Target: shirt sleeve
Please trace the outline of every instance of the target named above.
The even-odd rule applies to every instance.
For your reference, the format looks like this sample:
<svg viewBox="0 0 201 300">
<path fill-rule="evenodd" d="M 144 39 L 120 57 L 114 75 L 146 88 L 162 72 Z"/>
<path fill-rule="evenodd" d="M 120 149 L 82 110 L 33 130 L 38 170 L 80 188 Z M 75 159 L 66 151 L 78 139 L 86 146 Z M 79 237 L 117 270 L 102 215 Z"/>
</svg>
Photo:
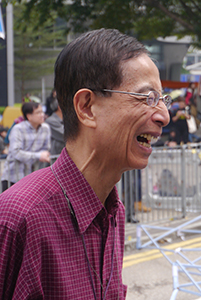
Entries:
<svg viewBox="0 0 201 300">
<path fill-rule="evenodd" d="M 23 243 L 19 233 L 15 231 L 10 229 L 6 226 L 0 225 L 0 254 L 1 252 L 0 259 L 0 300 L 17 299 L 13 296 L 17 286 L 17 280 L 20 268 L 22 262 L 23 250 Z M 27 286 L 25 290 L 28 290 Z M 22 298 L 25 299 L 26 297 Z"/>
</svg>

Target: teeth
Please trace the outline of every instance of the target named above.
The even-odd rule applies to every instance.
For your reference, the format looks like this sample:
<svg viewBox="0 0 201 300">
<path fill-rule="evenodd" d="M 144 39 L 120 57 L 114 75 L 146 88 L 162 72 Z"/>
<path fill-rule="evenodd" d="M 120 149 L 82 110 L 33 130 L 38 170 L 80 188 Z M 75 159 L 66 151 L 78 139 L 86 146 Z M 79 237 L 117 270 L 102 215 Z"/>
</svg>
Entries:
<svg viewBox="0 0 201 300">
<path fill-rule="evenodd" d="M 159 137 L 152 137 L 151 142 L 151 144 L 156 143 L 158 141 Z"/>
<path fill-rule="evenodd" d="M 145 147 L 150 148 L 152 146 L 149 144 L 144 142 L 140 142 L 138 143 Z"/>
<path fill-rule="evenodd" d="M 140 136 L 145 138 L 152 143 L 155 143 L 158 139 L 158 137 L 151 136 L 151 134 L 141 134 Z"/>
<path fill-rule="evenodd" d="M 160 137 L 155 137 L 150 134 L 148 134 L 144 133 L 146 134 L 142 134 L 139 136 L 146 138 L 148 142 L 148 143 L 143 142 L 139 142 L 140 144 L 146 147 L 151 147 L 150 144 L 152 144 L 156 143 L 159 138 Z"/>
</svg>

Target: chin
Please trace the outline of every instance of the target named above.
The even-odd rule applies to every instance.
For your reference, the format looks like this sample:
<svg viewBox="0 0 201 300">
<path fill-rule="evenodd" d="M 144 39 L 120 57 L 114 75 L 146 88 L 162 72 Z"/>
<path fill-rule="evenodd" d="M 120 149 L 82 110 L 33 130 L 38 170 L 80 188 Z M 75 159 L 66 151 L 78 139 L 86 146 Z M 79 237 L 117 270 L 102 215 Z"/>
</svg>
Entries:
<svg viewBox="0 0 201 300">
<path fill-rule="evenodd" d="M 129 165 L 131 170 L 136 169 L 143 169 L 147 167 L 148 163 L 148 158 L 144 159 L 146 158 L 137 160 L 135 158 L 135 161 L 131 161 Z"/>
</svg>

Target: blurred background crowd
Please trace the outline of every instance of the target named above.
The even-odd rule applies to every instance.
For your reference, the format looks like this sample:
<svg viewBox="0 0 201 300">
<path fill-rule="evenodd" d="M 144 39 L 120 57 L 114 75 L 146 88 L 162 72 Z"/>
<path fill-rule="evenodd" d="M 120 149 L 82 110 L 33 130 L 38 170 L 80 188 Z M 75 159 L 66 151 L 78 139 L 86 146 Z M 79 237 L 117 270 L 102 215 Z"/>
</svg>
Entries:
<svg viewBox="0 0 201 300">
<path fill-rule="evenodd" d="M 47 97 L 45 105 L 42 105 L 41 101 L 42 100 L 35 96 L 33 96 L 27 93 L 23 98 L 21 104 L 15 107 L 6 107 L 5 111 L 1 117 L 0 128 L 0 158 L 4 160 L 7 156 L 9 147 L 10 140 L 10 134 L 14 126 L 19 123 L 24 121 L 23 114 L 21 108 L 24 103 L 33 102 L 37 103 L 42 106 L 43 114 L 43 122 L 45 122 L 50 126 L 51 132 L 51 149 L 50 151 L 51 155 L 55 155 L 59 154 L 64 146 L 63 135 L 64 134 L 63 119 L 62 115 L 57 99 L 56 95 L 56 91 L 53 89 L 50 95 Z M 6 126 L 2 124 L 8 125 Z"/>
</svg>

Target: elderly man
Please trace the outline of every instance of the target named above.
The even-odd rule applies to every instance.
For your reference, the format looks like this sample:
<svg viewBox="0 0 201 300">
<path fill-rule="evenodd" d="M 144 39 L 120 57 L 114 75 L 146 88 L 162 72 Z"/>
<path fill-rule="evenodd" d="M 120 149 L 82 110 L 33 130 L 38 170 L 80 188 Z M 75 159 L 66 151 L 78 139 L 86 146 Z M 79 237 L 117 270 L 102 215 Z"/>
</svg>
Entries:
<svg viewBox="0 0 201 300">
<path fill-rule="evenodd" d="M 63 115 L 66 145 L 57 161 L 50 167 L 35 172 L 23 179 L 1 195 L 0 206 L 1 241 L 0 252 L 0 299 L 80 299 L 84 300 L 93 299 L 121 300 L 126 298 L 126 288 L 122 282 L 122 267 L 124 244 L 124 232 L 125 214 L 124 207 L 119 199 L 115 185 L 120 179 L 123 172 L 127 170 L 145 168 L 152 150 L 151 141 L 158 138 L 162 131 L 162 127 L 168 124 L 169 118 L 167 107 L 172 99 L 163 96 L 158 69 L 149 57 L 144 46 L 134 38 L 120 33 L 116 30 L 99 29 L 84 34 L 66 46 L 60 54 L 55 64 L 55 85 L 57 96 Z"/>
</svg>

